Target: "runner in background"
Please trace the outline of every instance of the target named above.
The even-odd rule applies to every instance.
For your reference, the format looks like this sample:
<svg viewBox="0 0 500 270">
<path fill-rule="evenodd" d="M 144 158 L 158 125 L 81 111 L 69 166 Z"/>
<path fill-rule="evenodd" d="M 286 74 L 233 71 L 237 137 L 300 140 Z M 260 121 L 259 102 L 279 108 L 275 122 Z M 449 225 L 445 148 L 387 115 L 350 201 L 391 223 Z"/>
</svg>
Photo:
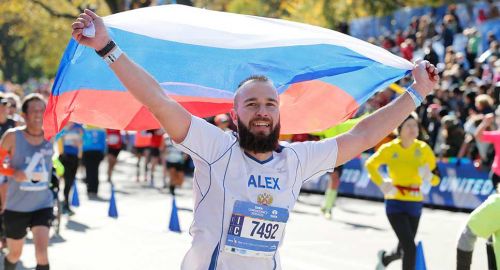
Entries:
<svg viewBox="0 0 500 270">
<path fill-rule="evenodd" d="M 476 130 L 475 132 L 475 136 L 480 142 L 493 144 L 495 151 L 495 155 L 491 169 L 490 178 L 494 186 L 498 188 L 500 181 L 500 108 L 497 108 L 495 114 L 489 113 L 484 116 L 483 120 Z M 488 264 L 490 269 L 495 269 L 497 264 L 495 266 L 495 253 L 497 257 L 500 256 L 498 248 L 494 250 L 493 246 L 496 239 L 490 237 L 486 243 L 488 258 Z M 493 130 L 494 128 L 493 123 L 495 122 L 497 129 Z M 484 233 L 479 234 L 475 234 L 483 237 Z M 500 225 L 500 223 L 496 223 L 492 222 L 496 225 Z M 497 246 L 500 240 L 496 240 Z M 471 257 L 472 252 L 471 250 L 470 255 Z M 496 205 L 493 202 L 492 205 Z"/>
<path fill-rule="evenodd" d="M 136 168 L 136 181 L 139 182 L 140 180 L 140 172 L 141 160 L 145 159 L 144 160 L 145 165 L 144 172 L 144 181 L 146 181 L 147 169 L 147 161 L 149 154 L 148 152 L 151 141 L 151 135 L 152 134 L 145 130 L 143 131 L 139 131 L 135 134 L 134 147 L 134 152 L 137 159 Z"/>
<path fill-rule="evenodd" d="M 10 104 L 9 100 L 0 96 L 0 138 L 7 130 L 16 126 L 16 121 L 10 118 L 9 113 L 10 108 Z"/>
<path fill-rule="evenodd" d="M 64 198 L 63 207 L 62 209 L 64 214 L 72 215 L 75 213 L 70 209 L 69 194 L 71 189 L 74 184 L 79 163 L 82 151 L 82 140 L 84 131 L 82 125 L 75 123 L 68 123 L 61 133 L 61 135 L 57 143 L 59 155 L 58 159 L 64 167 L 64 172 L 63 176 L 65 185 L 63 190 Z"/>
<path fill-rule="evenodd" d="M 8 108 L 8 112 L 9 118 L 13 120 L 18 126 L 24 123 L 23 117 L 19 114 L 20 105 L 21 103 L 20 98 L 17 94 L 13 93 L 5 93 L 4 98 L 8 100 L 9 104 Z"/>
<path fill-rule="evenodd" d="M 340 184 L 341 177 L 343 169 L 343 165 L 339 165 L 333 172 L 328 172 L 329 176 L 327 187 L 325 193 L 323 202 L 320 209 L 322 213 L 326 219 L 332 219 L 332 210 L 335 204 L 337 197 Z M 359 121 L 369 114 L 364 114 L 359 117 L 351 119 L 320 132 L 315 132 L 311 134 L 317 136 L 322 140 L 329 138 L 335 137 L 347 132 L 353 128 Z"/>
<path fill-rule="evenodd" d="M 2 159 L 1 163 L 7 163 L 14 171 L 8 178 L 8 189 L 6 201 L 4 208 L 4 221 L 7 239 L 7 245 L 9 252 L 4 258 L 4 270 L 15 270 L 22 253 L 28 228 L 30 228 L 33 235 L 33 240 L 37 265 L 36 270 L 49 270 L 48 252 L 49 232 L 50 225 L 53 218 L 53 194 L 49 187 L 51 176 L 52 166 L 53 144 L 45 139 L 42 127 L 43 114 L 46 106 L 42 96 L 38 94 L 30 94 L 23 99 L 22 110 L 26 125 L 8 131 L 4 135 L 0 143 L 1 150 L 6 152 L 11 158 L 7 161 Z"/>
<path fill-rule="evenodd" d="M 99 183 L 99 166 L 104 156 L 106 149 L 106 132 L 104 129 L 88 125 L 84 125 L 83 148 L 83 156 L 82 160 L 85 167 L 86 175 L 87 193 L 89 198 L 97 198 Z"/>
<path fill-rule="evenodd" d="M 167 184 L 166 179 L 168 171 L 169 181 L 169 189 L 171 194 L 175 196 L 175 189 L 183 185 L 184 179 L 184 175 L 187 159 L 187 155 L 182 152 L 182 151 L 175 147 L 170 137 L 165 133 L 164 137 L 164 141 L 163 145 L 162 145 L 165 163 L 164 170 L 164 174 L 163 178 L 164 188 L 166 188 Z"/>
<path fill-rule="evenodd" d="M 117 159 L 120 152 L 123 146 L 123 142 L 120 130 L 108 129 L 106 130 L 107 138 L 107 158 L 108 164 L 107 177 L 107 181 L 112 184 L 112 177 L 113 171 L 118 159 Z"/>
<path fill-rule="evenodd" d="M 474 247 L 477 237 L 481 237 L 488 240 L 487 245 L 488 270 L 498 270 L 497 266 L 500 265 L 500 194 L 498 194 L 500 187 L 497 186 L 497 194 L 492 195 L 471 213 L 461 234 L 458 241 L 456 258 L 457 266 L 456 270 L 470 270 L 471 266 Z"/>
<path fill-rule="evenodd" d="M 336 167 L 334 171 L 335 172 L 328 173 L 330 177 L 328 184 L 327 190 L 325 192 L 324 200 L 321 209 L 321 211 L 326 219 L 332 219 L 332 210 L 335 204 L 337 198 L 338 190 L 340 183 L 340 179 L 342 174 L 343 166 L 344 165 L 339 165 L 341 166 Z"/>
<path fill-rule="evenodd" d="M 4 98 L 0 95 L 0 139 L 7 130 L 16 126 L 16 122 L 10 118 L 8 113 L 10 104 L 8 99 Z M 7 184 L 6 186 L 7 179 L 4 175 L 0 175 L 0 209 L 3 209 L 5 201 L 7 190 Z M 0 231 L 1 245 L 0 249 L 6 247 L 6 241 L 4 228 L 3 223 L 3 211 L 0 211 Z"/>
<path fill-rule="evenodd" d="M 156 166 L 161 164 L 161 160 L 160 149 L 163 143 L 163 137 L 164 131 L 160 129 L 156 129 L 154 130 L 150 130 L 147 132 L 151 133 L 149 148 L 149 154 L 146 160 L 146 180 L 150 180 L 150 186 L 154 186 L 154 177 Z"/>
<path fill-rule="evenodd" d="M 398 138 L 380 147 L 375 154 L 370 157 L 365 164 L 369 175 L 372 181 L 377 184 L 385 196 L 385 204 L 387 217 L 399 241 L 395 250 L 389 253 L 383 250 L 379 251 L 378 258 L 377 270 L 383 269 L 392 262 L 398 259 L 403 259 L 403 270 L 415 270 L 416 246 L 414 241 L 417 231 L 423 206 L 423 198 L 422 189 L 430 185 L 435 186 L 439 184 L 439 178 L 431 173 L 436 167 L 436 158 L 430 147 L 424 142 L 416 139 L 419 135 L 419 128 L 416 115 L 412 114 L 398 127 Z M 384 178 L 378 169 L 383 165 L 387 165 L 388 178 Z"/>
</svg>

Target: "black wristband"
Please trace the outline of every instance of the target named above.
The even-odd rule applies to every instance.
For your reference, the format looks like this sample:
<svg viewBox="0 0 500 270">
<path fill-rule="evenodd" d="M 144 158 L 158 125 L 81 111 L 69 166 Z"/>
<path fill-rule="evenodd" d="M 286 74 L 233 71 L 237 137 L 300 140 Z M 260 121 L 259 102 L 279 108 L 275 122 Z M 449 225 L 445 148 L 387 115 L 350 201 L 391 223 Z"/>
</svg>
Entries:
<svg viewBox="0 0 500 270">
<path fill-rule="evenodd" d="M 96 53 L 100 56 L 103 57 L 107 54 L 113 49 L 117 46 L 116 45 L 113 40 L 110 40 L 106 45 L 105 47 L 98 51 L 96 49 Z"/>
</svg>

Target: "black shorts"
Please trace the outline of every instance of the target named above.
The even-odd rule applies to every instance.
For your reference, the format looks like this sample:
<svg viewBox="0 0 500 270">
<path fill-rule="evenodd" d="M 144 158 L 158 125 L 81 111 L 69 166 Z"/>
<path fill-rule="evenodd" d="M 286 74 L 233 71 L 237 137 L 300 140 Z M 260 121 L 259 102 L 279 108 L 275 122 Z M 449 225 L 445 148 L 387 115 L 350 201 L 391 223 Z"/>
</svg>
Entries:
<svg viewBox="0 0 500 270">
<path fill-rule="evenodd" d="M 150 153 L 149 151 L 151 157 L 160 157 L 160 149 L 156 147 L 150 147 L 149 149 Z"/>
<path fill-rule="evenodd" d="M 108 146 L 108 154 L 109 154 L 115 157 L 118 157 L 119 153 L 120 153 L 121 149 L 109 148 Z"/>
<path fill-rule="evenodd" d="M 344 165 L 340 165 L 336 167 L 335 167 L 334 171 L 337 171 L 339 176 L 339 178 L 342 174 L 343 168 Z"/>
<path fill-rule="evenodd" d="M 19 212 L 15 211 L 5 210 L 4 215 L 5 234 L 7 238 L 15 239 L 16 240 L 23 239 L 27 233 L 27 229 L 37 226 L 45 226 L 50 228 L 53 218 L 53 208 L 46 208 L 38 210 L 31 212 Z"/>
<path fill-rule="evenodd" d="M 185 167 L 183 163 L 176 163 L 166 162 L 166 165 L 167 169 L 173 168 L 177 170 L 178 171 L 182 171 L 182 172 L 184 171 L 184 167 Z"/>
<path fill-rule="evenodd" d="M 145 153 L 148 148 L 149 147 L 134 147 L 134 153 L 140 155 L 142 155 L 147 154 Z"/>
</svg>

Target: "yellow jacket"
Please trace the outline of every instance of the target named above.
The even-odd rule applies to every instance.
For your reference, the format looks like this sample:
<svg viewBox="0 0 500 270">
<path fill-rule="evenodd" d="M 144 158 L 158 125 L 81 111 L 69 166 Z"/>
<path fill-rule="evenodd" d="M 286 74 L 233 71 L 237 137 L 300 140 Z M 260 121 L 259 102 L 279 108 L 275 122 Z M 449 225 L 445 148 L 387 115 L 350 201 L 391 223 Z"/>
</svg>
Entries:
<svg viewBox="0 0 500 270">
<path fill-rule="evenodd" d="M 380 165 L 387 165 L 388 176 L 398 191 L 393 194 L 385 195 L 385 199 L 390 199 L 408 201 L 423 201 L 423 196 L 419 189 L 423 182 L 422 176 L 419 173 L 419 168 L 428 165 L 431 172 L 436 168 L 436 158 L 430 147 L 424 142 L 416 139 L 413 144 L 407 148 L 403 148 L 399 138 L 381 146 L 376 153 L 371 156 L 365 163 L 369 176 L 373 182 L 380 186 L 384 180 L 379 171 Z M 439 178 L 433 174 L 430 185 L 435 186 L 439 184 Z"/>
</svg>

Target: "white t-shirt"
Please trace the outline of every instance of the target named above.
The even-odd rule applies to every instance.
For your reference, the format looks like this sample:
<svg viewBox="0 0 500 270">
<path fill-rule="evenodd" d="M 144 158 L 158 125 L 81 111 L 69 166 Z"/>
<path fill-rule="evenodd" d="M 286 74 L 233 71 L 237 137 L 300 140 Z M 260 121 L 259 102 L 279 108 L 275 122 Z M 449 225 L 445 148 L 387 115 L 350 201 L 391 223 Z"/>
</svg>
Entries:
<svg viewBox="0 0 500 270">
<path fill-rule="evenodd" d="M 291 213 L 303 183 L 317 175 L 334 169 L 337 156 L 337 143 L 335 139 L 328 139 L 316 142 L 293 143 L 283 147 L 277 152 L 275 151 L 269 160 L 261 162 L 246 154 L 239 146 L 235 132 L 224 132 L 200 118 L 193 116 L 187 136 L 184 141 L 176 146 L 191 156 L 195 165 L 193 189 L 194 197 L 194 219 L 190 229 L 193 240 L 192 245 L 185 257 L 182 264 L 182 269 L 191 270 L 204 269 L 222 269 L 226 270 L 235 269 L 281 269 L 278 250 L 273 257 L 261 258 L 243 256 L 228 252 L 224 249 L 234 205 L 237 200 L 259 204 L 264 196 L 271 207 L 284 208 Z"/>
</svg>

